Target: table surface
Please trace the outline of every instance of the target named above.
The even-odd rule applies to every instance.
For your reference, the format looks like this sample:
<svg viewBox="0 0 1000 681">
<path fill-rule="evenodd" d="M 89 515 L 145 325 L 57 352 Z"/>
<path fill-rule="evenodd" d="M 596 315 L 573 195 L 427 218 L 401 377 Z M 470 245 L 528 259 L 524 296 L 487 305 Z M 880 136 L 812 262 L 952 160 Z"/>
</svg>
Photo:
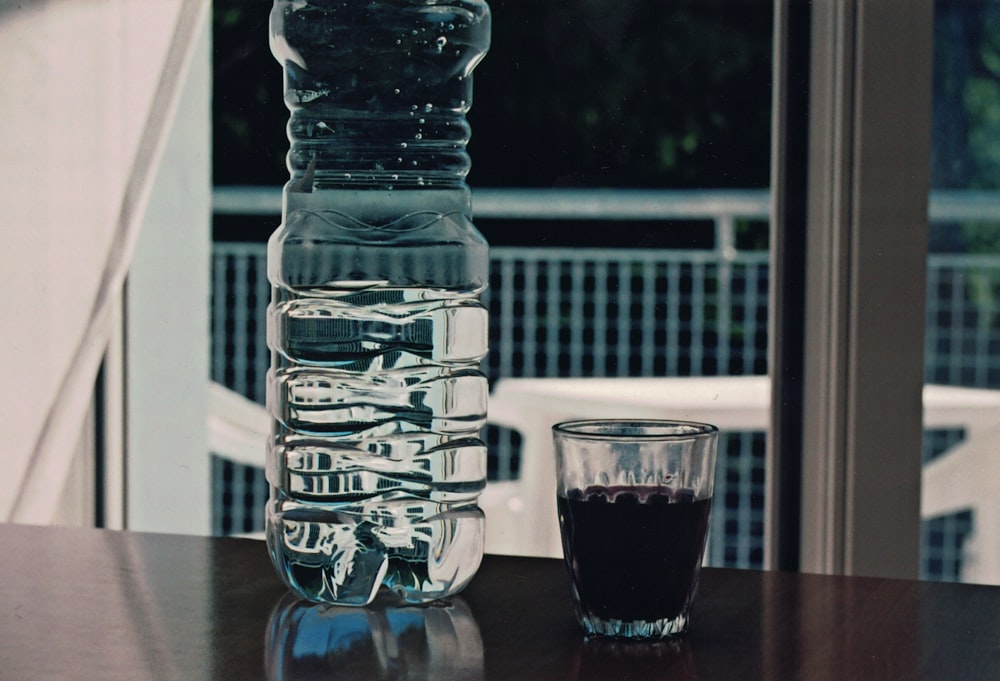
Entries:
<svg viewBox="0 0 1000 681">
<path fill-rule="evenodd" d="M 567 578 L 560 560 L 488 555 L 475 579 L 460 597 L 429 607 L 374 606 L 363 609 L 308 606 L 292 599 L 275 577 L 262 542 L 248 539 L 195 537 L 0 524 L 0 679 L 184 679 L 508 679 L 520 681 L 555 679 L 822 679 L 1000 679 L 1000 587 L 705 568 L 688 636 L 675 643 L 633 644 L 584 639 L 572 618 Z"/>
</svg>

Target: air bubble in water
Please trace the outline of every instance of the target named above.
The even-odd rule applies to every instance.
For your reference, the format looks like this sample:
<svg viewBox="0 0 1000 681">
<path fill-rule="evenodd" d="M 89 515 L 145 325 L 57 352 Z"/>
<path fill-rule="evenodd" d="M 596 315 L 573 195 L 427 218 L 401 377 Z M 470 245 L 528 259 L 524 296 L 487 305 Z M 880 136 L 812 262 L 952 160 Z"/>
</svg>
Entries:
<svg viewBox="0 0 1000 681">
<path fill-rule="evenodd" d="M 437 51 L 442 52 L 447 43 L 447 38 L 443 36 L 439 36 L 436 41 Z"/>
</svg>

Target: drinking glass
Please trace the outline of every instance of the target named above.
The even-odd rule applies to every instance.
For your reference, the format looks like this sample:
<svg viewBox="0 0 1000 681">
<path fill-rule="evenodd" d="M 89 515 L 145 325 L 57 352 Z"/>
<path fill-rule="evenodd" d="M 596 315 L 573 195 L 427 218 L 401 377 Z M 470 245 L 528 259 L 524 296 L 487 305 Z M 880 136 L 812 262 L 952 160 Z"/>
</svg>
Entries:
<svg viewBox="0 0 1000 681">
<path fill-rule="evenodd" d="M 714 484 L 718 429 L 713 425 L 681 421 L 606 419 L 568 421 L 552 426 L 556 453 L 557 503 L 564 558 L 572 583 L 572 597 L 578 622 L 588 635 L 635 639 L 659 639 L 686 634 L 707 536 Z"/>
</svg>

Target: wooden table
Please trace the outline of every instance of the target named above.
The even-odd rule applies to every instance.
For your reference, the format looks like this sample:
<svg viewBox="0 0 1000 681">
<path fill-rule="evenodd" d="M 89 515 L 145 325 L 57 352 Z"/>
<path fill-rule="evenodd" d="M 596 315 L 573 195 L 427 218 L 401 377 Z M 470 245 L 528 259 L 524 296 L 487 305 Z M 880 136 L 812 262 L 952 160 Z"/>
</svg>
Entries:
<svg viewBox="0 0 1000 681">
<path fill-rule="evenodd" d="M 875 679 L 1000 679 L 1000 587 L 992 587 L 716 569 L 704 570 L 690 635 L 676 644 L 626 644 L 584 639 L 573 622 L 563 565 L 553 559 L 488 556 L 475 580 L 459 598 L 429 608 L 381 607 L 333 610 L 293 603 L 275 577 L 261 541 L 0 525 L 0 679 L 22 681 L 53 679 L 375 679 L 699 679 L 852 680 Z"/>
</svg>

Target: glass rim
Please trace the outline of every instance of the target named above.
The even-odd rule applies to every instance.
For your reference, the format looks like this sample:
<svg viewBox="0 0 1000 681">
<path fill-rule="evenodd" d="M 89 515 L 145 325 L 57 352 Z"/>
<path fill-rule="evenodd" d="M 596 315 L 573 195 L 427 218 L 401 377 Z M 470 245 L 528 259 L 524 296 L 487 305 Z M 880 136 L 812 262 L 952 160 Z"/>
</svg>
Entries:
<svg viewBox="0 0 1000 681">
<path fill-rule="evenodd" d="M 564 421 L 554 424 L 551 429 L 554 435 L 571 438 L 604 441 L 673 441 L 695 439 L 716 435 L 720 432 L 717 426 L 702 422 L 671 419 L 615 418 L 589 418 Z"/>
</svg>

